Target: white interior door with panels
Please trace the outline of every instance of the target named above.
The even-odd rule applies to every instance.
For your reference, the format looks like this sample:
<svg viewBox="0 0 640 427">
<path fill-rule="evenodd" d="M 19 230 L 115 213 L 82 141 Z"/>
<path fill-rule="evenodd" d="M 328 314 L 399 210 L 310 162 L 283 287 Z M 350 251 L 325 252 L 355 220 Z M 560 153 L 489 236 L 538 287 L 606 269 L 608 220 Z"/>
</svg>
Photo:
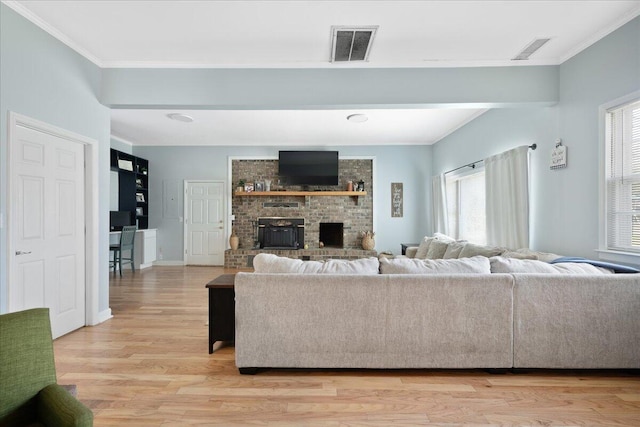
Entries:
<svg viewBox="0 0 640 427">
<path fill-rule="evenodd" d="M 185 265 L 224 265 L 224 251 L 226 247 L 226 236 L 224 218 L 224 183 L 217 181 L 185 181 Z"/>
<path fill-rule="evenodd" d="M 10 237 L 8 303 L 9 311 L 17 311 L 36 307 L 49 307 L 53 336 L 60 336 L 85 325 L 85 165 L 84 145 L 76 141 L 16 122 L 11 124 L 9 150 L 9 198 L 10 202 L 9 233 Z"/>
</svg>

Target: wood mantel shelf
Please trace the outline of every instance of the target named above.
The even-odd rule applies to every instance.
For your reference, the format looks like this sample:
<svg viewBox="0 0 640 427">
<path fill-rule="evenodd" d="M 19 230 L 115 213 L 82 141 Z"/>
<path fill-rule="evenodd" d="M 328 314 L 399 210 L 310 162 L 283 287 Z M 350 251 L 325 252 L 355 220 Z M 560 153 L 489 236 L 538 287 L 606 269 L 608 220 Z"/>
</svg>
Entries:
<svg viewBox="0 0 640 427">
<path fill-rule="evenodd" d="M 253 191 L 249 192 L 245 191 L 236 191 L 234 196 L 249 197 L 280 196 L 340 196 L 359 197 L 368 195 L 366 191 Z"/>
</svg>

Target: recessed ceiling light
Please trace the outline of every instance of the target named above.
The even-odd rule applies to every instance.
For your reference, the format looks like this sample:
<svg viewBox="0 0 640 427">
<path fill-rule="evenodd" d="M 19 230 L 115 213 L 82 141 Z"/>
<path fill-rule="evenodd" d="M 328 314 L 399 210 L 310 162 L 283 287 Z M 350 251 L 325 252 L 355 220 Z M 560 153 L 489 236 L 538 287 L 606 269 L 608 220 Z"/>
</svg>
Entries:
<svg viewBox="0 0 640 427">
<path fill-rule="evenodd" d="M 365 114 L 354 114 L 347 116 L 347 120 L 352 121 L 350 122 L 360 123 L 365 122 L 369 119 L 368 118 Z"/>
<path fill-rule="evenodd" d="M 193 122 L 194 120 L 191 116 L 181 113 L 171 113 L 166 115 L 168 118 L 174 120 L 187 123 Z"/>
</svg>

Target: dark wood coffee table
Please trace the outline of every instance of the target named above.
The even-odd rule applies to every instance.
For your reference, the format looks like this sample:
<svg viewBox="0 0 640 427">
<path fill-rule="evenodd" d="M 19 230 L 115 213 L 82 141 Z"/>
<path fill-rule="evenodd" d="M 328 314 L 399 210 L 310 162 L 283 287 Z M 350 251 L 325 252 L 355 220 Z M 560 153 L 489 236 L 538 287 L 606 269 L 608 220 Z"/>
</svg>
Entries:
<svg viewBox="0 0 640 427">
<path fill-rule="evenodd" d="M 213 354 L 213 346 L 216 341 L 235 341 L 235 295 L 234 288 L 235 274 L 222 274 L 205 285 L 209 292 L 209 319 L 208 323 L 209 339 L 209 354 Z"/>
</svg>

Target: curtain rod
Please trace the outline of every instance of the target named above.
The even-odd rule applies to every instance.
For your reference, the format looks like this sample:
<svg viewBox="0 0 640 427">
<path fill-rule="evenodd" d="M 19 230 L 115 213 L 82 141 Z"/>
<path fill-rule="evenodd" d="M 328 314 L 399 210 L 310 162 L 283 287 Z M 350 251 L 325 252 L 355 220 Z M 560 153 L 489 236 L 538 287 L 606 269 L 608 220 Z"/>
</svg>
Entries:
<svg viewBox="0 0 640 427">
<path fill-rule="evenodd" d="M 445 174 L 444 175 L 448 174 L 467 167 L 471 167 L 473 170 L 476 166 L 476 164 L 484 161 L 484 159 L 482 159 L 477 161 L 470 163 L 464 165 L 448 171 L 443 173 Z M 532 150 L 536 150 L 537 146 L 538 145 L 534 143 L 534 144 L 527 146 Z"/>
</svg>

